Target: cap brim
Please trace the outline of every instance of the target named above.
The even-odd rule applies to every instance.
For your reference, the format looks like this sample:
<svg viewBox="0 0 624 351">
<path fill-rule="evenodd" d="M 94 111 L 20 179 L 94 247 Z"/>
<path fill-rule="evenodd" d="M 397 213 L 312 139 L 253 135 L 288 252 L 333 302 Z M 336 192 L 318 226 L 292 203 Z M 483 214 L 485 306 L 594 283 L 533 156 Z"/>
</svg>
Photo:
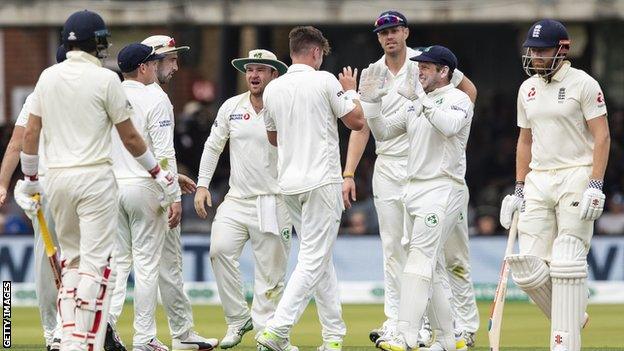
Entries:
<svg viewBox="0 0 624 351">
<path fill-rule="evenodd" d="M 182 46 L 178 47 L 167 47 L 159 49 L 156 50 L 156 53 L 159 54 L 168 54 L 181 51 L 185 51 L 190 50 L 190 47 L 188 46 Z"/>
<path fill-rule="evenodd" d="M 417 55 L 410 58 L 411 61 L 422 62 L 426 62 L 437 63 L 444 64 L 428 56 L 424 53 L 419 54 L 421 55 Z"/>
<path fill-rule="evenodd" d="M 240 59 L 235 59 L 231 61 L 232 65 L 238 70 L 243 73 L 247 72 L 245 71 L 245 65 L 250 64 L 261 64 L 273 67 L 278 71 L 279 75 L 282 75 L 286 73 L 288 69 L 288 66 L 282 62 L 278 60 L 266 59 L 258 59 L 242 58 L 238 58 Z"/>
<path fill-rule="evenodd" d="M 403 23 L 388 23 L 381 26 L 374 28 L 373 31 L 375 33 L 379 32 L 386 29 L 395 27 L 402 26 L 406 27 L 407 26 Z"/>
</svg>

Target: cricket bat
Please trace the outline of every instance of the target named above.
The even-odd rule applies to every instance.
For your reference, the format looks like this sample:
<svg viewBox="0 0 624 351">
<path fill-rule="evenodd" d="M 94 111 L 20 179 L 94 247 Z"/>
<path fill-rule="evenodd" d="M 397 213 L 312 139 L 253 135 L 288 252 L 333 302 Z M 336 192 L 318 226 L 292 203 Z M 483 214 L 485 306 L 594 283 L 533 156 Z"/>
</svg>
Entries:
<svg viewBox="0 0 624 351">
<path fill-rule="evenodd" d="M 506 258 L 513 253 L 514 246 L 517 235 L 518 211 L 516 211 L 513 216 L 504 257 L 501 269 L 498 283 L 493 301 L 491 307 L 488 329 L 488 335 L 489 339 L 490 351 L 500 351 L 500 341 L 503 312 L 505 302 L 509 272 L 509 266 Z"/>
<path fill-rule="evenodd" d="M 61 285 L 61 268 L 57 256 L 57 250 L 51 237 L 43 212 L 41 204 L 37 212 L 37 217 L 42 238 L 44 242 L 45 251 L 48 258 L 50 264 L 57 289 L 59 289 Z M 41 197 L 39 194 L 33 196 L 33 200 L 40 201 Z"/>
</svg>

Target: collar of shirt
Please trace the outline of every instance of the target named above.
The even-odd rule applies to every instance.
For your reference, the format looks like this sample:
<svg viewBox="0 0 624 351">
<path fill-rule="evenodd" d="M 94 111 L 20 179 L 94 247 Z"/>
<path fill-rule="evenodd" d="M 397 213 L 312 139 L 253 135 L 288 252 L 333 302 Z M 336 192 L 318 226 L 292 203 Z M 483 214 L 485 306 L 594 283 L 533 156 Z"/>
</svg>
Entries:
<svg viewBox="0 0 624 351">
<path fill-rule="evenodd" d="M 146 85 L 142 83 L 132 79 L 127 79 L 122 82 L 122 85 L 127 86 L 135 87 L 140 88 L 145 88 L 146 86 Z"/>
<path fill-rule="evenodd" d="M 292 64 L 288 69 L 287 73 L 297 72 L 308 71 L 314 71 L 316 70 L 312 67 L 308 65 L 304 64 Z"/>
<path fill-rule="evenodd" d="M 89 62 L 101 67 L 102 65 L 100 60 L 94 56 L 90 54 L 83 51 L 73 50 L 74 51 L 69 51 L 67 54 L 67 59 L 73 61 L 78 61 Z"/>
<path fill-rule="evenodd" d="M 417 56 L 421 54 L 421 52 L 408 47 L 406 47 L 406 55 L 405 60 L 401 68 L 397 73 L 396 76 L 394 75 L 388 70 L 391 76 L 395 77 L 395 78 L 403 74 L 407 70 L 407 66 L 411 60 L 409 58 Z M 385 60 L 386 56 L 385 54 L 377 61 L 382 63 L 387 66 Z"/>
<path fill-rule="evenodd" d="M 426 95 L 432 97 L 440 95 L 441 95 L 447 91 L 455 87 L 453 85 L 449 83 L 448 85 L 435 89 Z"/>
<path fill-rule="evenodd" d="M 561 65 L 561 66 L 556 73 L 552 76 L 552 80 L 558 81 L 562 81 L 569 70 L 571 66 L 570 62 L 566 60 Z"/>
</svg>

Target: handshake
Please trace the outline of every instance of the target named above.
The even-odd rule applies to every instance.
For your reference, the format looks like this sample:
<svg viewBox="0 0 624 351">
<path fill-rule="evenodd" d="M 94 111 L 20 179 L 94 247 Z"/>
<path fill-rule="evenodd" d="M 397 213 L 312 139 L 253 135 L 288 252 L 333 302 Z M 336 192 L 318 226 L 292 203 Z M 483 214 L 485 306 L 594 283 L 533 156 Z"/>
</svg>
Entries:
<svg viewBox="0 0 624 351">
<path fill-rule="evenodd" d="M 382 97 L 386 95 L 389 89 L 386 85 L 387 77 L 389 73 L 387 67 L 381 63 L 373 63 L 363 70 L 361 75 L 359 91 L 361 101 L 368 103 L 377 103 L 381 102 Z M 406 74 L 407 76 L 402 85 L 398 87 L 397 92 L 402 96 L 412 101 L 416 100 L 426 95 L 421 84 L 417 78 L 416 67 L 414 64 L 408 64 Z"/>
</svg>

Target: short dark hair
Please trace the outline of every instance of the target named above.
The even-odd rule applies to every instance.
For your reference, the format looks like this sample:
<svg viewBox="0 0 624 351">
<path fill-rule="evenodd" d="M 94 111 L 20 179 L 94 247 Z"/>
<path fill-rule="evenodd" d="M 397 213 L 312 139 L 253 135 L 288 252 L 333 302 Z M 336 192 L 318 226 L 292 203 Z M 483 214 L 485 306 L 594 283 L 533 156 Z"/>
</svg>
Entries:
<svg viewBox="0 0 624 351">
<path fill-rule="evenodd" d="M 328 55 L 331 50 L 328 40 L 323 35 L 321 31 L 314 27 L 310 26 L 300 26 L 292 29 L 289 34 L 289 40 L 290 54 L 295 55 L 300 54 L 313 48 L 314 47 L 320 47 L 324 54 L 324 55 Z"/>
</svg>

